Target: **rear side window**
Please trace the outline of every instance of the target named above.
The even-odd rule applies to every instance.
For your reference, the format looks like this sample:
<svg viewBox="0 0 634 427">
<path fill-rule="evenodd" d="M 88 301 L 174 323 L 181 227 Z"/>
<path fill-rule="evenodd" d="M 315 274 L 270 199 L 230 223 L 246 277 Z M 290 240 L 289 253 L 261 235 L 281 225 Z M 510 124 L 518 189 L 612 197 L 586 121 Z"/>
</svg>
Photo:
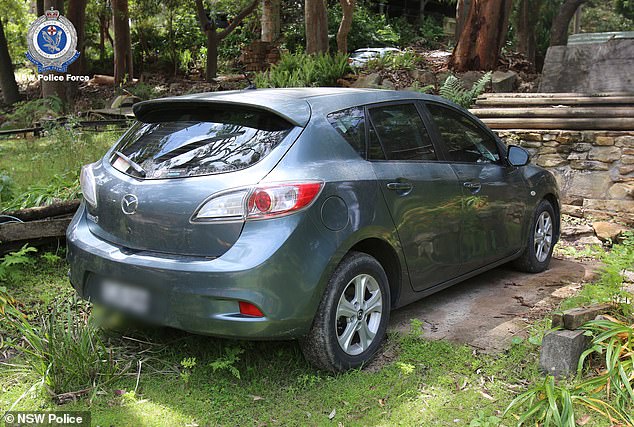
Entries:
<svg viewBox="0 0 634 427">
<path fill-rule="evenodd" d="M 500 158 L 496 142 L 491 135 L 486 132 L 470 119 L 463 114 L 451 109 L 432 104 L 426 104 L 439 132 L 447 151 L 448 160 L 459 162 L 470 162 L 479 163 L 496 162 Z"/>
<path fill-rule="evenodd" d="M 327 117 L 329 122 L 337 131 L 352 147 L 361 157 L 365 157 L 365 119 L 363 107 L 355 107 L 331 113 Z"/>
<path fill-rule="evenodd" d="M 431 139 L 414 104 L 401 104 L 399 105 L 391 105 L 373 108 L 369 110 L 371 122 L 384 150 L 387 160 L 436 160 L 437 158 Z"/>
<path fill-rule="evenodd" d="M 258 162 L 271 152 L 288 134 L 293 126 L 279 117 L 269 112 L 248 110 L 219 110 L 183 109 L 176 106 L 177 112 L 158 111 L 144 118 L 145 122 L 138 122 L 124 135 L 115 148 L 111 162 L 115 168 L 127 174 L 148 179 L 197 176 L 235 171 L 247 168 Z"/>
</svg>

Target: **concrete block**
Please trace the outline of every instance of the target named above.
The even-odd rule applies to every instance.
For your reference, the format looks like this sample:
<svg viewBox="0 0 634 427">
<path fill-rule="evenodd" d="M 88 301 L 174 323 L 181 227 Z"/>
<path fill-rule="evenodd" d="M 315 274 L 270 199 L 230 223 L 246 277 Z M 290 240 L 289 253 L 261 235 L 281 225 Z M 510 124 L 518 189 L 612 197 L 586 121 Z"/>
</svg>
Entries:
<svg viewBox="0 0 634 427">
<path fill-rule="evenodd" d="M 544 336 L 540 356 L 540 368 L 544 373 L 558 377 L 567 376 L 576 372 L 577 366 L 581 355 L 586 348 L 589 342 L 589 337 L 584 336 L 584 331 L 577 330 L 573 331 L 567 330 L 560 330 L 551 332 Z"/>
<path fill-rule="evenodd" d="M 587 307 L 582 307 L 568 310 L 564 312 L 563 316 L 564 328 L 569 330 L 573 330 L 577 329 L 587 322 L 594 319 L 598 315 L 606 313 L 610 308 L 610 304 L 598 304 Z"/>
</svg>

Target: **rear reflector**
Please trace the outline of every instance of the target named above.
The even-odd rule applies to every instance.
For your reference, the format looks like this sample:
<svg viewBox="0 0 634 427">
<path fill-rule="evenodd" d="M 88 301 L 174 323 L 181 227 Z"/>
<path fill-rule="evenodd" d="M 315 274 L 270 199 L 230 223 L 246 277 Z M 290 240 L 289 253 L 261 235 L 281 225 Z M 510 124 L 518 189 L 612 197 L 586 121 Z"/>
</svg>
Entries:
<svg viewBox="0 0 634 427">
<path fill-rule="evenodd" d="M 256 317 L 264 317 L 264 316 L 260 309 L 254 305 L 248 302 L 243 301 L 239 301 L 239 306 L 240 312 L 242 315 L 246 315 Z"/>
</svg>

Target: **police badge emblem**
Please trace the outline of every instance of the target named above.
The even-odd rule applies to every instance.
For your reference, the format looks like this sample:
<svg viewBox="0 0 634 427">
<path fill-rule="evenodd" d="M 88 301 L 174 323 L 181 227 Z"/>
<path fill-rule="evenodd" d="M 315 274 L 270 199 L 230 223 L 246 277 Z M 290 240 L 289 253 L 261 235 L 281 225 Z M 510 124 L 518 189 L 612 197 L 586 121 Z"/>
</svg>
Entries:
<svg viewBox="0 0 634 427">
<path fill-rule="evenodd" d="M 59 11 L 51 9 L 32 23 L 27 34 L 28 51 L 25 56 L 38 67 L 38 72 L 41 73 L 50 70 L 61 72 L 66 72 L 68 66 L 72 63 L 79 57 L 80 53 L 76 51 L 77 39 L 77 33 L 72 23 L 66 18 L 60 15 Z"/>
</svg>

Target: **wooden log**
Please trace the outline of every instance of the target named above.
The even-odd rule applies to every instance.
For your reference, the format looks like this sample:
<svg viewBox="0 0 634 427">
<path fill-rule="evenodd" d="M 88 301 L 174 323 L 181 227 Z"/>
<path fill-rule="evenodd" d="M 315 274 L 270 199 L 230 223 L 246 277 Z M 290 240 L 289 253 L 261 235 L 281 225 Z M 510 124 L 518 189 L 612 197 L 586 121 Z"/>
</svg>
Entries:
<svg viewBox="0 0 634 427">
<path fill-rule="evenodd" d="M 475 105 L 482 106 L 513 106 L 517 107 L 539 105 L 627 105 L 634 105 L 634 96 L 600 97 L 584 96 L 586 97 L 563 97 L 541 98 L 494 98 L 478 99 Z"/>
<path fill-rule="evenodd" d="M 71 217 L 62 218 L 16 223 L 18 222 L 0 224 L 0 246 L 10 242 L 32 240 L 46 238 L 61 237 L 65 236 L 66 229 L 70 223 Z"/>
<path fill-rule="evenodd" d="M 630 107 L 592 106 L 590 107 L 548 107 L 526 108 L 481 108 L 471 109 L 470 112 L 480 118 L 511 117 L 521 118 L 525 117 L 534 118 L 542 117 L 546 118 L 550 117 L 571 118 L 612 118 L 621 117 L 625 118 L 629 117 L 634 119 L 634 106 Z"/>
<path fill-rule="evenodd" d="M 588 93 L 575 93 L 571 92 L 567 93 L 520 93 L 513 92 L 509 93 L 486 93 L 479 96 L 478 99 L 512 98 L 544 98 L 567 97 L 602 97 L 625 96 L 634 96 L 634 93 L 630 92 L 610 92 Z"/>
<path fill-rule="evenodd" d="M 483 118 L 482 121 L 489 127 L 493 129 L 527 129 L 550 130 L 613 130 L 630 131 L 634 130 L 634 119 L 630 118 L 526 118 Z"/>
<path fill-rule="evenodd" d="M 71 200 L 69 201 L 64 201 L 47 205 L 19 210 L 18 211 L 4 212 L 0 213 L 0 215 L 7 215 L 18 218 L 23 221 L 28 221 L 39 220 L 51 217 L 74 214 L 80 204 L 80 200 Z"/>
</svg>

